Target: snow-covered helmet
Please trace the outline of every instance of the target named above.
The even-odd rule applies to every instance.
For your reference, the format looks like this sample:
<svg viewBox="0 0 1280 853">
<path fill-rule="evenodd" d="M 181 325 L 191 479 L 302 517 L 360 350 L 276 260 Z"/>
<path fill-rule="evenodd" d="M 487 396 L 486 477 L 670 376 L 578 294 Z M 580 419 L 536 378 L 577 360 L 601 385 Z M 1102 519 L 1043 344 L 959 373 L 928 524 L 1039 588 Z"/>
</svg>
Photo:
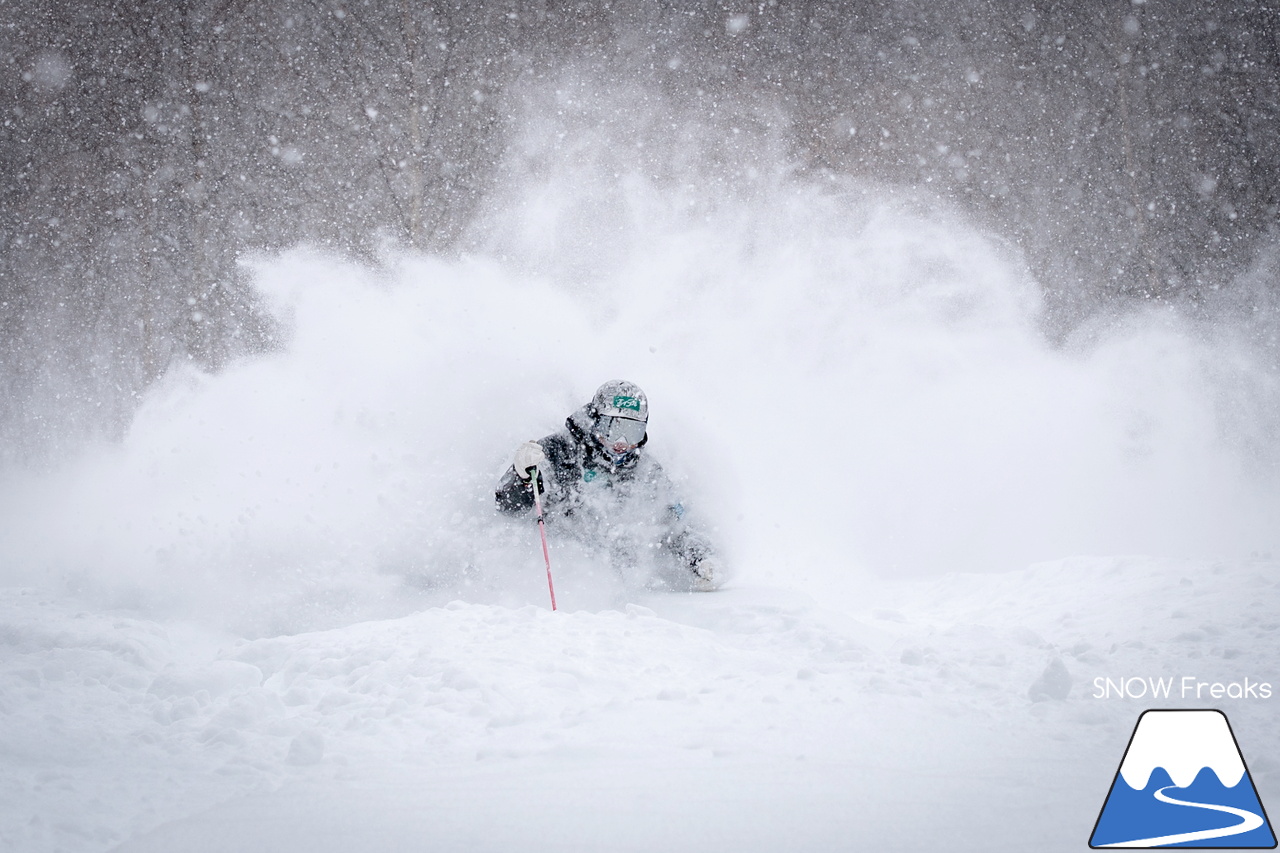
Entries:
<svg viewBox="0 0 1280 853">
<path fill-rule="evenodd" d="M 623 380 L 614 380 L 605 383 L 596 391 L 591 403 L 591 412 L 594 417 L 623 417 L 647 423 L 648 413 L 647 397 L 636 384 Z"/>
<path fill-rule="evenodd" d="M 648 413 L 647 397 L 636 384 L 622 380 L 613 380 L 602 385 L 596 392 L 588 408 L 593 419 L 592 436 L 606 454 L 616 462 L 633 452 L 645 442 Z"/>
</svg>

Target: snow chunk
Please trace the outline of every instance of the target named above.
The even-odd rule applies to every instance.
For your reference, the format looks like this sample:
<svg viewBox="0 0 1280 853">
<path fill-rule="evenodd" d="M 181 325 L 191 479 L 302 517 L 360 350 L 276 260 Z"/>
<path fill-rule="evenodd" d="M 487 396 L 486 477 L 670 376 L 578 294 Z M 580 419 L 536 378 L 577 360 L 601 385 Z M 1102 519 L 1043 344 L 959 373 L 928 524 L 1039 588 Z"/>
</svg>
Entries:
<svg viewBox="0 0 1280 853">
<path fill-rule="evenodd" d="M 1042 674 L 1031 686 L 1029 690 L 1029 695 L 1032 700 L 1037 702 L 1049 699 L 1062 701 L 1068 698 L 1072 683 L 1071 676 L 1062 660 L 1056 656 L 1050 662 Z"/>
</svg>

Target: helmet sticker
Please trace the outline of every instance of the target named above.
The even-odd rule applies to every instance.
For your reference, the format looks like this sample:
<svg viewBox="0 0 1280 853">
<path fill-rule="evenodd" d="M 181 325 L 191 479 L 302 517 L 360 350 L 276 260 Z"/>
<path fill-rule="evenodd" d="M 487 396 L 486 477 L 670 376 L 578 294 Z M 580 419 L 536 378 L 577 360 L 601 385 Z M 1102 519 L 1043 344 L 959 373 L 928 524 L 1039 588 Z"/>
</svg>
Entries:
<svg viewBox="0 0 1280 853">
<path fill-rule="evenodd" d="M 612 403 L 615 408 L 622 410 L 629 410 L 637 412 L 641 411 L 640 401 L 636 397 L 620 395 L 615 395 L 613 399 Z"/>
</svg>

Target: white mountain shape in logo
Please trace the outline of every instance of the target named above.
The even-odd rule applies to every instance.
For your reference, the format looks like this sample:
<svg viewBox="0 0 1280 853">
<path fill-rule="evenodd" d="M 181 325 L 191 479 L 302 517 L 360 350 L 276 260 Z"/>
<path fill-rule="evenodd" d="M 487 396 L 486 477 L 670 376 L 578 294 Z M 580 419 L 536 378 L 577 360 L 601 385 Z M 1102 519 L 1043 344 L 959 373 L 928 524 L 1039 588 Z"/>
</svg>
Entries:
<svg viewBox="0 0 1280 853">
<path fill-rule="evenodd" d="M 1150 711 L 1142 716 L 1120 770 L 1126 784 L 1136 790 L 1144 790 L 1155 767 L 1163 767 L 1168 773 L 1174 785 L 1183 788 L 1190 786 L 1203 768 L 1210 768 L 1226 788 L 1236 787 L 1247 770 L 1224 715 L 1215 710 L 1198 711 Z"/>
</svg>

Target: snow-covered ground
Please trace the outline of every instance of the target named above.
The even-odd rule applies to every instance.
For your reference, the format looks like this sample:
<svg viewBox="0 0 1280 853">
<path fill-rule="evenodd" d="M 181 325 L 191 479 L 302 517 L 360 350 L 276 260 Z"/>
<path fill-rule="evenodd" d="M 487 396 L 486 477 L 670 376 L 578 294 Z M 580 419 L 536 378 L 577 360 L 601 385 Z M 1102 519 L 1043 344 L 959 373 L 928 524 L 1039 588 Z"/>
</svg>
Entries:
<svg viewBox="0 0 1280 853">
<path fill-rule="evenodd" d="M 1140 711 L 1148 706 L 1225 708 L 1265 804 L 1280 799 L 1280 744 L 1272 701 L 1152 701 L 1094 698 L 1094 677 L 1194 676 L 1209 681 L 1275 680 L 1280 594 L 1274 561 L 1216 564 L 1133 558 L 1080 558 L 1001 575 L 962 575 L 869 587 L 855 600 L 824 602 L 783 587 L 735 586 L 711 595 L 645 594 L 621 610 L 565 611 L 458 602 L 404 616 L 309 633 L 249 640 L 184 626 L 91 611 L 29 591 L 7 590 L 0 605 L 5 650 L 0 677 L 3 810 L 0 839 L 11 850 L 228 851 L 398 849 L 483 850 L 1082 849 Z M 1071 679 L 1033 700 L 1033 688 L 1056 661 Z"/>
<path fill-rule="evenodd" d="M 497 204 L 474 258 L 391 258 L 380 273 L 302 252 L 258 263 L 259 285 L 282 327 L 280 351 L 206 375 L 177 367 L 146 397 L 126 437 L 45 469 L 0 475 L 0 847 L 17 851 L 637 850 L 1081 850 L 1139 715 L 1147 707 L 1223 707 L 1265 802 L 1280 803 L 1280 743 L 1272 698 L 1094 698 L 1094 678 L 1279 683 L 1280 594 L 1275 375 L 1230 326 L 1195 328 L 1166 311 L 1115 319 L 1051 347 L 1040 330 L 1041 299 L 1013 252 L 947 216 L 851 187 L 757 186 L 714 206 L 627 178 L 586 200 L 561 197 L 563 174 L 516 204 Z M 637 380 L 651 396 L 651 443 L 734 571 L 726 589 L 705 596 L 655 592 L 604 572 L 590 552 L 552 539 L 560 612 L 550 613 L 534 527 L 494 519 L 491 490 L 517 442 L 549 433 L 606 378 Z"/>
</svg>

